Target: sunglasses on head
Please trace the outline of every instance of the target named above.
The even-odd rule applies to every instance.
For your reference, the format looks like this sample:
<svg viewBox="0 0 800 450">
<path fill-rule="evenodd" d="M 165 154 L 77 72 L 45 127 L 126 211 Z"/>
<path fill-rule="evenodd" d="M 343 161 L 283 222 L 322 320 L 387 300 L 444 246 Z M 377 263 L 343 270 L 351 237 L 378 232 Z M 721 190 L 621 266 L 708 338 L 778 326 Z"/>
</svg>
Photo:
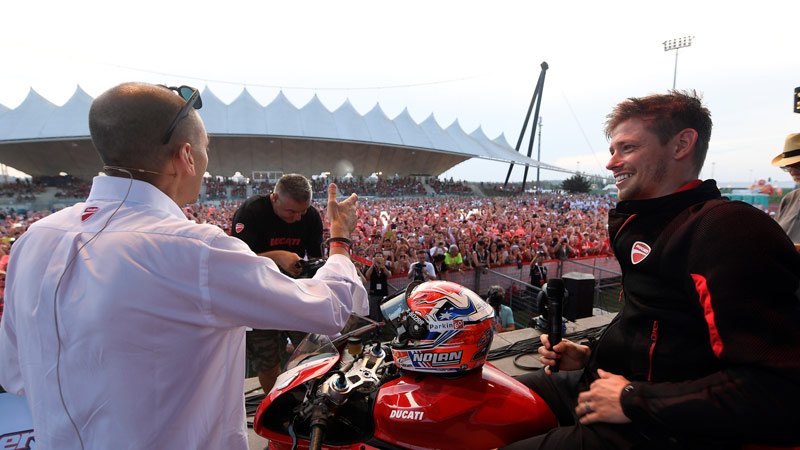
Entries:
<svg viewBox="0 0 800 450">
<path fill-rule="evenodd" d="M 183 106 L 179 111 L 167 130 L 162 140 L 162 144 L 167 144 L 170 140 L 179 122 L 186 117 L 192 108 L 199 109 L 202 107 L 202 101 L 197 89 L 189 86 L 183 85 L 179 87 L 159 85 L 175 92 L 187 102 Z"/>
</svg>

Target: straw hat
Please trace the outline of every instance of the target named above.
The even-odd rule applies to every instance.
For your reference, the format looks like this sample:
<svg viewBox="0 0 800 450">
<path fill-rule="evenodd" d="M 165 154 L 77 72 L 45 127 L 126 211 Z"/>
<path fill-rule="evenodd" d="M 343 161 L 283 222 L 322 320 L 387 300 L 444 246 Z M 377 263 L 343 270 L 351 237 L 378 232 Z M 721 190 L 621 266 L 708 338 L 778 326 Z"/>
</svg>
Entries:
<svg viewBox="0 0 800 450">
<path fill-rule="evenodd" d="M 774 158 L 771 163 L 773 166 L 782 167 L 789 166 L 800 162 L 800 133 L 794 133 L 788 135 L 785 140 L 784 148 L 783 152 Z"/>
</svg>

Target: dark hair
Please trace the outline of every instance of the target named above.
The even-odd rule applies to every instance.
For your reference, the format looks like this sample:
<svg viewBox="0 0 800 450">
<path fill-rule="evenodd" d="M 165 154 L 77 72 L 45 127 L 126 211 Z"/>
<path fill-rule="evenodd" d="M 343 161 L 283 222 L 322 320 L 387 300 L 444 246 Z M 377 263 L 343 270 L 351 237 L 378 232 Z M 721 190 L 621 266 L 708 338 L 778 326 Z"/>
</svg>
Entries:
<svg viewBox="0 0 800 450">
<path fill-rule="evenodd" d="M 647 129 L 657 135 L 662 145 L 666 143 L 683 129 L 690 128 L 698 132 L 698 138 L 695 147 L 695 164 L 698 174 L 702 167 L 707 154 L 712 128 L 711 112 L 702 104 L 702 100 L 696 91 L 684 91 L 672 90 L 665 94 L 657 94 L 639 98 L 631 97 L 615 106 L 611 113 L 607 117 L 605 131 L 606 137 L 610 139 L 614 130 L 622 123 L 628 120 L 636 118 L 645 122 Z"/>
<path fill-rule="evenodd" d="M 302 175 L 292 173 L 294 174 L 286 174 L 281 177 L 276 184 L 274 191 L 279 195 L 287 196 L 293 200 L 293 201 L 301 203 L 310 202 L 312 198 L 312 188 L 309 180 Z"/>
<path fill-rule="evenodd" d="M 492 285 L 489 289 L 487 293 L 487 301 L 492 307 L 496 307 L 503 303 L 505 295 L 505 289 L 498 285 Z"/>
</svg>

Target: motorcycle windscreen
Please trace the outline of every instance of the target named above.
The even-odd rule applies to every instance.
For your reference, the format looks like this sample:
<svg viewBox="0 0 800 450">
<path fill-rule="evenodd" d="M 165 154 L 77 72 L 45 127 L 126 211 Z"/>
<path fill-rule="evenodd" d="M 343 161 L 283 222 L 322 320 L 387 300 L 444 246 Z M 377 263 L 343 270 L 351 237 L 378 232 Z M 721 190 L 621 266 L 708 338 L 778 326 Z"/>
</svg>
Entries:
<svg viewBox="0 0 800 450">
<path fill-rule="evenodd" d="M 386 323 L 394 329 L 396 338 L 406 334 L 405 321 L 410 309 L 406 300 L 412 291 L 421 283 L 415 282 L 409 284 L 405 291 L 401 291 L 381 304 L 380 309 Z"/>
</svg>

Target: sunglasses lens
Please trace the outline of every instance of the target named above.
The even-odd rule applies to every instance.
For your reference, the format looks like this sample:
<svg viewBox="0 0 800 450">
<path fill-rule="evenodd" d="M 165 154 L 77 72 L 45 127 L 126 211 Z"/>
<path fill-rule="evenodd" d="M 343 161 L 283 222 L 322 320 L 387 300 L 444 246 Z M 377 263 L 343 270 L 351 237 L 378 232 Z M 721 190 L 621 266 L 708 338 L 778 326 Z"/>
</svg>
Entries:
<svg viewBox="0 0 800 450">
<path fill-rule="evenodd" d="M 191 97 L 194 91 L 194 89 L 188 86 L 182 86 L 178 88 L 179 95 L 185 100 L 188 101 Z"/>
<path fill-rule="evenodd" d="M 197 95 L 193 105 L 194 109 L 201 109 L 202 105 L 202 101 L 200 96 L 196 89 L 185 85 L 178 88 L 178 93 L 184 100 L 188 102 L 191 98 L 197 91 Z"/>
</svg>

